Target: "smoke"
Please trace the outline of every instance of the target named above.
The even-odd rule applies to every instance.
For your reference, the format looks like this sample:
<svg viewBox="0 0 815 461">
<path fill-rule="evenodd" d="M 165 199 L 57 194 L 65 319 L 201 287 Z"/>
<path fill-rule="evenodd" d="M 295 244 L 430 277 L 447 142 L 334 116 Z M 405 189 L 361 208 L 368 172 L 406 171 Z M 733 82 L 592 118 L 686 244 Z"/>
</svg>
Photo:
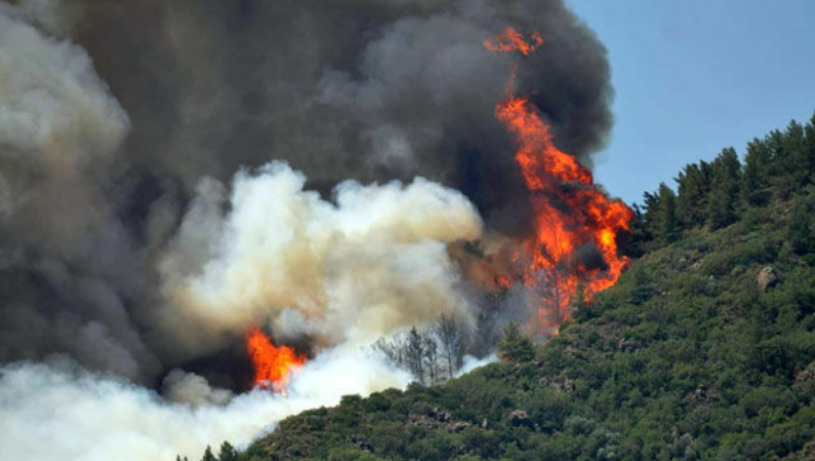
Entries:
<svg viewBox="0 0 815 461">
<path fill-rule="evenodd" d="M 53 352 L 69 352 L 91 368 L 112 370 L 124 376 L 135 377 L 143 370 L 155 370 L 155 360 L 135 329 L 125 303 L 141 287 L 142 278 L 134 264 L 130 246 L 116 213 L 114 184 L 109 181 L 119 159 L 118 148 L 129 128 L 128 117 L 95 73 L 85 50 L 71 43 L 48 38 L 24 21 L 24 13 L 0 2 L 0 272 L 0 314 L 4 319 L 0 328 L 0 362 L 23 358 L 34 358 Z"/>
<path fill-rule="evenodd" d="M 468 355 L 463 358 L 463 364 L 460 370 L 456 373 L 456 377 L 459 377 L 465 374 L 469 373 L 478 368 L 489 364 L 498 361 L 498 358 L 496 354 L 491 354 L 483 358 L 477 358 L 473 356 Z"/>
<path fill-rule="evenodd" d="M 214 405 L 223 405 L 229 402 L 234 395 L 229 390 L 223 389 L 213 388 L 206 379 L 193 373 L 188 373 L 180 369 L 173 369 L 167 374 L 162 383 L 162 394 L 168 401 L 178 403 L 185 403 L 195 407 L 201 406 L 209 404 Z"/>
<path fill-rule="evenodd" d="M 285 340 L 307 335 L 313 347 L 332 347 L 342 343 L 364 344 L 409 325 L 430 325 L 443 313 L 460 318 L 464 323 L 473 321 L 456 269 L 447 253 L 446 244 L 459 240 L 475 240 L 481 235 L 481 221 L 470 202 L 459 193 L 417 177 L 409 186 L 394 182 L 383 185 L 364 186 L 352 181 L 340 183 L 333 192 L 333 203 L 321 199 L 317 193 L 303 190 L 307 178 L 279 162 L 262 167 L 256 174 L 241 172 L 235 177 L 228 200 L 224 195 L 225 188 L 212 179 L 203 180 L 176 237 L 170 244 L 159 265 L 168 304 L 157 312 L 177 352 L 180 344 L 199 354 L 224 345 L 224 341 L 246 330 L 250 326 L 270 318 L 274 337 Z"/>
<path fill-rule="evenodd" d="M 204 174 L 226 181 L 239 166 L 255 167 L 266 163 L 271 156 L 287 159 L 294 168 L 305 172 L 316 189 L 325 192 L 343 180 L 408 180 L 417 175 L 464 191 L 491 224 L 509 232 L 523 228 L 516 212 L 526 206 L 526 195 L 502 128 L 493 118 L 493 104 L 500 98 L 513 58 L 485 52 L 481 40 L 509 27 L 540 32 L 548 42 L 541 52 L 529 57 L 518 77 L 519 91 L 535 94 L 534 102 L 552 125 L 559 146 L 590 163 L 589 155 L 601 146 L 611 125 L 609 68 L 604 47 L 559 0 L 533 1 L 446 0 L 411 2 L 400 0 L 355 0 L 349 3 L 308 0 L 216 2 L 212 0 L 101 2 L 87 1 L 75 37 L 90 51 L 101 74 L 130 114 L 137 128 L 127 142 L 135 177 L 140 175 L 160 189 L 167 179 L 180 180 L 190 192 Z"/>
<path fill-rule="evenodd" d="M 473 203 L 489 228 L 512 233 L 525 227 L 527 196 L 503 129 L 494 119 L 491 108 L 502 92 L 512 58 L 482 50 L 481 41 L 508 25 L 540 32 L 549 43 L 520 68 L 519 91 L 532 92 L 542 114 L 552 123 L 559 145 L 586 157 L 602 143 L 610 123 L 608 66 L 602 44 L 557 0 L 496 2 L 468 0 L 428 2 L 277 2 L 151 1 L 113 2 L 21 0 L 14 6 L 2 3 L 0 103 L 0 262 L 3 323 L 0 362 L 68 353 L 85 366 L 148 382 L 192 353 L 206 352 L 205 339 L 189 338 L 192 326 L 167 333 L 166 325 L 187 321 L 204 329 L 206 338 L 221 337 L 263 314 L 274 316 L 277 335 L 297 327 L 331 345 L 345 339 L 345 333 L 326 332 L 321 312 L 339 317 L 360 300 L 365 310 L 381 303 L 386 291 L 412 284 L 415 294 L 423 282 L 409 278 L 363 295 L 375 282 L 373 272 L 359 285 L 342 279 L 341 263 L 387 267 L 385 253 L 363 255 L 349 238 L 319 256 L 303 254 L 303 265 L 286 265 L 276 280 L 295 284 L 288 295 L 263 293 L 256 274 L 251 299 L 236 300 L 236 275 L 269 266 L 273 252 L 254 260 L 224 246 L 237 239 L 225 235 L 224 211 L 214 204 L 233 193 L 224 185 L 240 167 L 257 168 L 273 158 L 283 159 L 310 179 L 303 187 L 326 195 L 345 179 L 357 179 L 363 184 L 400 179 L 414 189 L 429 189 L 411 181 L 418 176 L 458 190 Z M 471 224 L 462 233 L 430 237 L 437 245 L 376 234 L 380 246 L 399 243 L 389 256 L 404 255 L 382 275 L 393 279 L 396 271 L 409 269 L 411 251 L 424 252 L 425 268 L 440 262 L 449 283 L 450 265 L 440 248 L 454 239 L 475 237 Z M 376 312 L 362 329 L 387 330 L 412 315 L 393 314 L 421 299 L 414 297 Z M 438 282 L 421 303 L 459 311 L 463 297 Z M 243 173 L 233 186 L 252 183 L 259 192 L 263 187 Z M 218 297 L 230 304 L 209 316 Z M 287 258 L 298 258 L 296 237 Z"/>
<path fill-rule="evenodd" d="M 136 0 L 121 3 L 86 0 L 0 0 L 0 319 L 0 459 L 158 459 L 199 452 L 203 445 L 226 439 L 243 445 L 282 417 L 310 407 L 335 403 L 340 395 L 404 386 L 408 377 L 358 352 L 365 343 L 406 328 L 431 324 L 442 313 L 453 314 L 466 329 L 476 329 L 479 308 L 449 247 L 480 238 L 485 232 L 520 233 L 528 226 L 527 192 L 514 161 L 511 142 L 492 114 L 514 62 L 510 56 L 485 52 L 480 42 L 507 27 L 540 32 L 548 43 L 521 67 L 516 82 L 550 124 L 559 146 L 589 163 L 611 126 L 609 68 L 603 45 L 559 0 L 294 1 Z M 254 323 L 270 329 L 276 340 L 293 342 L 314 356 L 293 380 L 288 401 L 261 392 L 235 396 L 237 378 L 228 390 L 212 387 L 223 356 L 232 368 L 243 330 Z M 53 365 L 54 357 L 70 357 L 75 366 Z"/>
<path fill-rule="evenodd" d="M 94 374 L 77 369 L 68 363 L 47 364 L 17 364 L 3 368 L 0 374 L 0 459 L 49 461 L 66 460 L 105 461 L 114 459 L 119 461 L 172 460 L 177 454 L 198 460 L 207 445 L 216 445 L 226 440 L 239 447 L 244 447 L 257 437 L 273 429 L 278 421 L 310 408 L 337 405 L 342 395 L 353 393 L 364 395 L 388 388 L 403 388 L 409 380 L 406 374 L 359 352 L 345 350 L 319 356 L 307 364 L 293 379 L 286 398 L 266 391 L 256 391 L 238 396 L 219 406 L 198 402 L 170 403 L 152 391 L 113 377 Z M 188 377 L 184 380 L 198 380 L 197 384 L 184 383 L 189 398 L 190 387 L 198 387 L 197 393 L 227 392 L 222 390 L 211 390 L 201 377 Z"/>
</svg>

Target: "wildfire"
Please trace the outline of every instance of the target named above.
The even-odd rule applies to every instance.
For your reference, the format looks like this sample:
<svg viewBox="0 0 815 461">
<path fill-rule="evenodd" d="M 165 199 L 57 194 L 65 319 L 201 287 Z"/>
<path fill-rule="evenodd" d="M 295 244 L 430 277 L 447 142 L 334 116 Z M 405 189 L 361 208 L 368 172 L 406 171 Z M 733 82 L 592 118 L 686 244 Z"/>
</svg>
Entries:
<svg viewBox="0 0 815 461">
<path fill-rule="evenodd" d="M 522 243 L 526 254 L 531 256 L 531 262 L 524 262 L 522 278 L 526 285 L 535 289 L 540 297 L 533 326 L 538 333 L 555 332 L 560 323 L 569 317 L 568 307 L 572 298 L 577 295 L 579 286 L 584 286 L 583 297 L 614 285 L 629 262 L 627 257 L 619 255 L 616 235 L 628 229 L 633 213 L 622 201 L 609 199 L 594 183 L 591 171 L 580 164 L 575 157 L 560 150 L 554 145 L 549 128 L 527 97 L 512 96 L 513 71 L 505 98 L 496 105 L 495 114 L 512 135 L 517 146 L 515 158 L 522 171 L 525 183 L 530 192 L 531 206 L 534 212 L 533 233 Z M 517 51 L 526 57 L 544 42 L 540 35 L 534 34 L 526 41 L 520 33 L 510 28 L 504 33 L 483 43 L 488 50 L 499 52 Z M 581 254 L 593 252 L 602 256 L 603 260 L 592 264 L 581 260 Z M 517 254 L 514 259 L 519 262 L 526 259 Z"/>
<path fill-rule="evenodd" d="M 246 342 L 247 350 L 253 364 L 255 372 L 253 386 L 270 388 L 274 391 L 285 395 L 285 391 L 288 385 L 291 374 L 305 364 L 307 357 L 301 354 L 297 355 L 294 349 L 286 346 L 275 347 L 271 340 L 258 328 L 254 327 L 246 332 Z"/>
</svg>

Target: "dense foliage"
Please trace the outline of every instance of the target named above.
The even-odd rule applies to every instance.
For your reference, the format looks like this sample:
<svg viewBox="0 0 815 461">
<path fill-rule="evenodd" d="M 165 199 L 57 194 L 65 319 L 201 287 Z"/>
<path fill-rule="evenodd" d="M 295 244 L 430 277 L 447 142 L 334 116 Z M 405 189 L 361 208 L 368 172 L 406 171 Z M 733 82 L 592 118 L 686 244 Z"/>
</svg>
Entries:
<svg viewBox="0 0 815 461">
<path fill-rule="evenodd" d="M 715 160 L 686 166 L 677 179 L 677 191 L 663 184 L 657 192 L 647 194 L 638 215 L 631 247 L 643 254 L 617 284 L 588 302 L 579 301 L 573 321 L 563 325 L 559 336 L 534 348 L 511 326 L 501 346 L 504 360 L 438 386 L 413 385 L 405 392 L 390 390 L 366 397 L 346 396 L 338 407 L 312 410 L 283 421 L 278 429 L 239 455 L 228 452 L 228 459 L 255 460 L 313 459 L 346 460 L 410 459 L 423 460 L 457 459 L 558 460 L 726 460 L 815 459 L 815 237 L 813 231 L 815 203 L 815 128 L 811 122 L 805 127 L 793 122 L 785 132 L 775 131 L 750 143 L 743 165 L 733 149 L 725 149 Z"/>
</svg>

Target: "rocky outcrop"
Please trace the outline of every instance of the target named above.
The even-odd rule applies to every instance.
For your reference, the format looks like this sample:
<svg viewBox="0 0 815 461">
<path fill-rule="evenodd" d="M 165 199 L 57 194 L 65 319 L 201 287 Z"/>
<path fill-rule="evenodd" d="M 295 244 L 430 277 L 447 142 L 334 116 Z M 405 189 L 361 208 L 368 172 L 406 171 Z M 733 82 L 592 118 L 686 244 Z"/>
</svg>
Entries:
<svg viewBox="0 0 815 461">
<path fill-rule="evenodd" d="M 772 266 L 767 266 L 762 268 L 757 277 L 756 281 L 758 286 L 761 291 L 765 291 L 770 288 L 776 285 L 780 282 L 780 275 Z"/>
</svg>

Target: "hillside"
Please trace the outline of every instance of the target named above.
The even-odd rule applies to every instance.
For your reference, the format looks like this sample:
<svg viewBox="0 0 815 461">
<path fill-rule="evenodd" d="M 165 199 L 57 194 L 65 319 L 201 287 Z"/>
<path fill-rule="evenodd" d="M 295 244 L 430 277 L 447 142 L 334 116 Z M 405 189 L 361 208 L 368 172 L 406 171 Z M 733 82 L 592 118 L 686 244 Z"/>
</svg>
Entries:
<svg viewBox="0 0 815 461">
<path fill-rule="evenodd" d="M 561 334 L 525 355 L 523 339 L 509 345 L 511 359 L 489 365 L 440 386 L 413 385 L 405 392 L 390 390 L 363 399 L 349 395 L 336 408 L 312 410 L 283 421 L 278 429 L 238 455 L 227 449 L 220 459 L 261 460 L 308 459 L 353 460 L 404 459 L 620 460 L 707 459 L 726 460 L 815 459 L 815 239 L 812 214 L 815 207 L 815 127 L 811 121 L 806 127 L 793 123 L 783 132 L 776 131 L 750 144 L 743 165 L 732 149 L 726 149 L 714 161 L 690 165 L 677 177 L 678 193 L 665 186 L 645 197 L 645 204 L 639 211 L 630 250 L 641 255 L 617 284 L 588 302 L 575 302 L 574 320 L 562 325 Z"/>
</svg>

